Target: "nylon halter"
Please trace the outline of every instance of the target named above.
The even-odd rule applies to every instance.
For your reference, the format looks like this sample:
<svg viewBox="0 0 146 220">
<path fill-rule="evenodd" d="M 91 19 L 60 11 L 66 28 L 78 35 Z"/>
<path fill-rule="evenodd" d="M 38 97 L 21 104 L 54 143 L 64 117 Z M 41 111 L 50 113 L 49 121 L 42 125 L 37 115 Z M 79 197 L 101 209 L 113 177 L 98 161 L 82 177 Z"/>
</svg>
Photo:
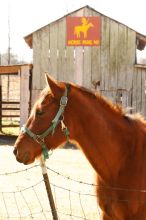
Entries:
<svg viewBox="0 0 146 220">
<path fill-rule="evenodd" d="M 50 134 L 54 135 L 55 130 L 59 123 L 61 123 L 62 132 L 63 132 L 67 139 L 68 141 L 69 137 L 69 131 L 67 127 L 65 125 L 63 119 L 64 119 L 63 114 L 68 101 L 68 96 L 67 98 L 68 90 L 69 86 L 68 85 L 65 89 L 64 95 L 61 97 L 60 102 L 60 106 L 58 111 L 56 115 L 52 121 L 50 126 L 47 130 L 40 134 L 36 134 L 33 132 L 25 125 L 22 126 L 21 131 L 24 134 L 26 134 L 35 141 L 39 143 L 41 145 L 42 151 L 45 160 L 49 158 L 49 155 L 47 147 L 44 139 Z"/>
</svg>

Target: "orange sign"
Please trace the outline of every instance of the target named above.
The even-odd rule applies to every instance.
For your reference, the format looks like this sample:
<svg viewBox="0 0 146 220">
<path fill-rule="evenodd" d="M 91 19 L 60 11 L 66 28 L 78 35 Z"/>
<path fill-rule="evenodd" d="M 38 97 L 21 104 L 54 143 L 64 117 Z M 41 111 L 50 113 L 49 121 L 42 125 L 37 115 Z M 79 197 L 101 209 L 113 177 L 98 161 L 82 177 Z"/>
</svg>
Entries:
<svg viewBox="0 0 146 220">
<path fill-rule="evenodd" d="M 96 17 L 98 16 L 94 17 L 67 17 L 66 24 L 67 22 L 67 46 L 96 46 L 100 45 L 101 41 L 101 21 L 100 17 Z"/>
</svg>

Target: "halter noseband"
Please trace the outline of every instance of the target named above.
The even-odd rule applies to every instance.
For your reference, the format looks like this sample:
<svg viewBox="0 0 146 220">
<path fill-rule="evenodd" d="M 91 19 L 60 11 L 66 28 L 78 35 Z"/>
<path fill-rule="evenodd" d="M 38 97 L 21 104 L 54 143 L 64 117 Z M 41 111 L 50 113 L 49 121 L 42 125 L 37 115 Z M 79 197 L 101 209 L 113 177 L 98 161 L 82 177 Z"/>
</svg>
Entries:
<svg viewBox="0 0 146 220">
<path fill-rule="evenodd" d="M 60 102 L 60 106 L 58 111 L 56 115 L 52 121 L 50 127 L 45 131 L 42 134 L 38 134 L 40 135 L 34 133 L 25 125 L 22 126 L 21 131 L 23 133 L 25 133 L 31 138 L 35 141 L 39 143 L 41 145 L 43 156 L 44 154 L 44 159 L 48 159 L 49 157 L 48 150 L 44 140 L 49 134 L 51 134 L 53 135 L 58 124 L 61 123 L 61 127 L 63 132 L 67 139 L 68 141 L 69 137 L 69 131 L 67 127 L 65 125 L 63 121 L 64 117 L 63 116 L 64 111 L 68 101 L 67 93 L 68 94 L 69 85 L 67 85 L 65 89 L 64 95 L 61 97 Z"/>
</svg>

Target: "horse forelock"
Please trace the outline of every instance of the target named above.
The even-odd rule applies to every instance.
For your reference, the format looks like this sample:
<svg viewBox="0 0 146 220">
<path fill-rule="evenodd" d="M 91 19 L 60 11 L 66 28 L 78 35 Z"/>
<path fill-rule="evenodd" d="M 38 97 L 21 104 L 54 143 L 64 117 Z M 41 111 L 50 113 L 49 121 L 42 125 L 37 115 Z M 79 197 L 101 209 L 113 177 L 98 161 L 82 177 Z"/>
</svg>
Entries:
<svg viewBox="0 0 146 220">
<path fill-rule="evenodd" d="M 34 104 L 34 105 L 31 111 L 31 116 L 34 116 L 37 108 L 41 108 L 41 106 L 45 100 L 48 100 L 46 99 L 53 96 L 48 86 L 44 88 L 41 92 L 39 96 L 39 97 Z"/>
</svg>

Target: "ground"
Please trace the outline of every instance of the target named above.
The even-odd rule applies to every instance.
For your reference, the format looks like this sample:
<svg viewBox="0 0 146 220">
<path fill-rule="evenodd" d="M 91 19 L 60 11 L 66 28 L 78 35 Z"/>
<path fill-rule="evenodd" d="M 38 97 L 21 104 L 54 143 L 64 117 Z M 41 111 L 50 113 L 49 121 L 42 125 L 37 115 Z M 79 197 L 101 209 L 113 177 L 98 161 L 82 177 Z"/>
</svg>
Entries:
<svg viewBox="0 0 146 220">
<path fill-rule="evenodd" d="M 1 163 L 0 172 L 0 220 L 12 219 L 14 220 L 23 219 L 28 220 L 32 219 L 37 220 L 52 220 L 52 217 L 43 179 L 38 161 L 31 165 L 25 166 L 17 162 L 13 154 L 13 145 L 15 141 L 16 137 L 10 137 L 0 136 L 0 143 L 1 147 L 0 154 L 0 159 Z M 49 177 L 57 211 L 60 220 L 72 220 L 85 219 L 87 220 L 100 219 L 100 212 L 97 206 L 94 183 L 95 185 L 95 175 L 94 171 L 81 151 L 73 149 L 56 149 L 46 162 L 48 174 Z"/>
</svg>

